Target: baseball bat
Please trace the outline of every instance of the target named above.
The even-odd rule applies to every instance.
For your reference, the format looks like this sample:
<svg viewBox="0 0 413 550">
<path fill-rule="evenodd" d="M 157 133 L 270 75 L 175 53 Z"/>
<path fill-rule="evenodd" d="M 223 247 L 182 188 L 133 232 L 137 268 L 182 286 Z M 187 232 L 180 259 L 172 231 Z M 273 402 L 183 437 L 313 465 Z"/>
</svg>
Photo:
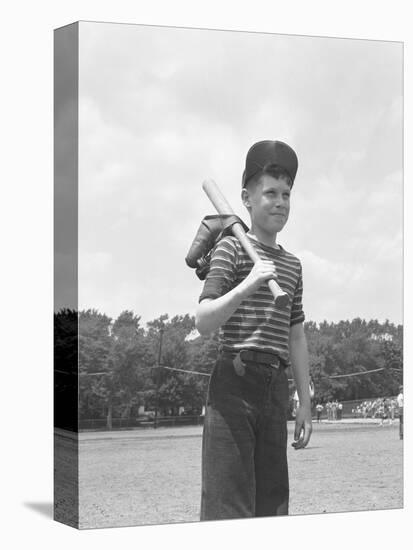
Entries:
<svg viewBox="0 0 413 550">
<path fill-rule="evenodd" d="M 222 193 L 217 185 L 211 178 L 203 182 L 202 187 L 204 191 L 212 203 L 219 214 L 224 215 L 234 215 L 234 211 Z M 241 224 L 236 222 L 231 228 L 234 235 L 240 242 L 242 246 L 247 253 L 251 260 L 255 263 L 261 259 L 249 240 Z M 280 288 L 278 284 L 273 278 L 268 281 L 268 286 L 274 297 L 275 301 L 277 307 L 282 308 L 286 307 L 289 301 L 288 294 Z"/>
</svg>

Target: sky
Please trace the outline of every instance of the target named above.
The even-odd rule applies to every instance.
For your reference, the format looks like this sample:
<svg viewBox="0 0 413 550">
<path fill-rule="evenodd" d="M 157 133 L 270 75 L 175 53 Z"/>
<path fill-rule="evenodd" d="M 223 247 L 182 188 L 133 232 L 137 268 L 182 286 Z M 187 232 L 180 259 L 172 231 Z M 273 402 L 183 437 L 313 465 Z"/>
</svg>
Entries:
<svg viewBox="0 0 413 550">
<path fill-rule="evenodd" d="M 248 214 L 241 202 L 241 178 L 248 148 L 261 139 L 278 139 L 291 145 L 298 154 L 299 166 L 292 193 L 290 219 L 276 241 L 302 260 L 304 292 L 303 303 L 307 321 L 336 321 L 358 317 L 403 323 L 403 169 L 402 146 L 403 114 L 402 43 L 132 25 L 81 22 L 79 38 L 79 309 L 95 308 L 114 318 L 125 309 L 132 310 L 146 322 L 163 315 L 194 314 L 203 284 L 185 264 L 185 258 L 203 216 L 216 212 L 201 188 L 204 179 L 214 178 L 235 210 L 248 225 Z"/>
</svg>

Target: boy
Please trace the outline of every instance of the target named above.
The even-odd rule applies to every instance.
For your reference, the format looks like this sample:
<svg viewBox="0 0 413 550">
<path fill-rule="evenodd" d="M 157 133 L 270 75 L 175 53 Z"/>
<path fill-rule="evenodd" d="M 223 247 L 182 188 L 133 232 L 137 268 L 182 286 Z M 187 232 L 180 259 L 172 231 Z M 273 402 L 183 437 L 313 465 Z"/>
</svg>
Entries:
<svg viewBox="0 0 413 550">
<path fill-rule="evenodd" d="M 196 314 L 196 326 L 201 334 L 208 334 L 220 327 L 221 344 L 219 356 L 210 380 L 203 434 L 201 520 L 224 519 L 288 514 L 289 487 L 287 461 L 287 414 L 289 395 L 288 381 L 285 369 L 291 363 L 299 398 L 293 445 L 297 450 L 307 446 L 312 430 L 307 347 L 303 328 L 304 314 L 302 308 L 302 281 L 300 261 L 276 243 L 277 235 L 287 222 L 290 206 L 290 195 L 298 165 L 296 153 L 285 143 L 267 140 L 256 143 L 248 151 L 242 182 L 242 200 L 250 214 L 251 230 L 246 234 L 262 259 L 254 265 L 234 236 L 226 237 L 220 240 L 213 253 L 210 267 Z M 289 305 L 283 309 L 277 309 L 267 283 L 273 277 L 290 296 Z"/>
</svg>

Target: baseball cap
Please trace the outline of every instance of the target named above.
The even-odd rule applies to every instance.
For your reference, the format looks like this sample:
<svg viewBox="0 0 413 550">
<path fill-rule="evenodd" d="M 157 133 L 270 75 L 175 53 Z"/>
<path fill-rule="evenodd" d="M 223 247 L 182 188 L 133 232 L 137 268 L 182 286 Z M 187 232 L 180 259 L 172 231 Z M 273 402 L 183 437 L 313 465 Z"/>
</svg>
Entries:
<svg viewBox="0 0 413 550">
<path fill-rule="evenodd" d="M 255 143 L 249 150 L 246 157 L 246 164 L 242 179 L 242 187 L 245 186 L 249 179 L 269 164 L 276 164 L 288 173 L 293 183 L 298 169 L 298 161 L 297 156 L 293 149 L 284 142 L 278 141 L 265 140 Z"/>
</svg>

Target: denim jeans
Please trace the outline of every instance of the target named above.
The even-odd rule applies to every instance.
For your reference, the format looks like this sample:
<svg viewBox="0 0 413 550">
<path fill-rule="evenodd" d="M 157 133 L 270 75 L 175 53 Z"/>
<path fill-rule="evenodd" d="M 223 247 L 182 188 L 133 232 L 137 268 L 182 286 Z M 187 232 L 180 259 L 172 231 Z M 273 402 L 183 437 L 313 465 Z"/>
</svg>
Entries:
<svg viewBox="0 0 413 550">
<path fill-rule="evenodd" d="M 221 354 L 212 373 L 209 385 L 202 443 L 202 475 L 201 520 L 211 520 L 265 516 L 288 515 L 289 486 L 287 460 L 287 434 L 288 380 L 284 368 L 250 361 L 241 362 L 239 355 Z"/>
</svg>

